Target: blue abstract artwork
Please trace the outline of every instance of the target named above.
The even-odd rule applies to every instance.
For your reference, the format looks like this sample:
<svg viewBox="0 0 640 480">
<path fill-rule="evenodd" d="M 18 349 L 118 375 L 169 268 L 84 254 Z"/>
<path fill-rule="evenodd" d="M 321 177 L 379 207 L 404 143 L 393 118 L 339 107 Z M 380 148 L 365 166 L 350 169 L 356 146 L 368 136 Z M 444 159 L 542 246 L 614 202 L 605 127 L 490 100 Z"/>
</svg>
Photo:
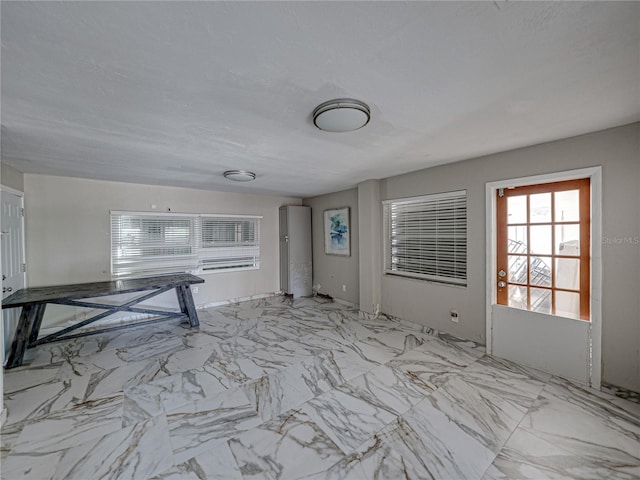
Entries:
<svg viewBox="0 0 640 480">
<path fill-rule="evenodd" d="M 324 212 L 325 228 L 325 253 L 339 255 L 350 255 L 350 249 L 349 208 L 345 207 L 338 209 L 328 210 Z"/>
</svg>

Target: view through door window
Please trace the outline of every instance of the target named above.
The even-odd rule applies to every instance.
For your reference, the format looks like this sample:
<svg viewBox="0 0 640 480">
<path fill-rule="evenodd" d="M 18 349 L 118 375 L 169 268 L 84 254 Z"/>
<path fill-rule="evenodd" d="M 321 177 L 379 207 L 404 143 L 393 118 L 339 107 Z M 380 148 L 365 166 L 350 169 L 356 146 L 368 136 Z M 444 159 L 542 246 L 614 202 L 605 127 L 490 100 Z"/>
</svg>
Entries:
<svg viewBox="0 0 640 480">
<path fill-rule="evenodd" d="M 586 320 L 590 319 L 590 298 L 590 179 L 568 181 L 501 189 L 497 193 L 497 217 L 498 303 L 507 306 L 566 317 Z"/>
</svg>

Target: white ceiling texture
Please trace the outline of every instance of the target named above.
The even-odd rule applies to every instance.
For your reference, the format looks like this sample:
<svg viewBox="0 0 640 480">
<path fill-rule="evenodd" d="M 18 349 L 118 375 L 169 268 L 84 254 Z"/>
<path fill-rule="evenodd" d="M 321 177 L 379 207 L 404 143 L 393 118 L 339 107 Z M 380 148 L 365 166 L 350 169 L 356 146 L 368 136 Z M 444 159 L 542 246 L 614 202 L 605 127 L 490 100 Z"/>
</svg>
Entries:
<svg viewBox="0 0 640 480">
<path fill-rule="evenodd" d="M 305 197 L 349 188 L 366 179 L 386 177 L 435 165 L 581 134 L 640 120 L 640 3 L 579 2 L 193 2 L 2 2 L 1 109 L 3 162 L 25 172 L 227 191 L 281 194 Z M 311 115 L 317 104 L 340 97 L 357 98 L 371 106 L 372 121 L 360 131 L 330 134 L 314 128 Z M 223 171 L 240 168 L 257 173 L 256 181 L 241 185 L 222 178 Z"/>
</svg>

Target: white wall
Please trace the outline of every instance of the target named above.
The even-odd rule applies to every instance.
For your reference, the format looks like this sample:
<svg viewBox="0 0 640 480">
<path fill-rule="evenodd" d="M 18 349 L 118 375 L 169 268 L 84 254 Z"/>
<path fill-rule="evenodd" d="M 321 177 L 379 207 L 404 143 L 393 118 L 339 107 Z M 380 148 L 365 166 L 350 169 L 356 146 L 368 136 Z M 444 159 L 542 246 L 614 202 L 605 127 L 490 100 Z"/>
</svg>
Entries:
<svg viewBox="0 0 640 480">
<path fill-rule="evenodd" d="M 313 285 L 321 284 L 320 292 L 355 304 L 359 304 L 359 277 L 358 273 L 359 253 L 359 229 L 358 206 L 358 193 L 357 188 L 306 199 L 302 203 L 312 208 L 313 262 Z M 324 210 L 349 206 L 350 210 L 350 231 L 351 253 L 349 257 L 344 256 L 326 255 L 324 248 Z M 347 289 L 343 292 L 343 284 Z"/>
<path fill-rule="evenodd" d="M 170 207 L 171 212 L 241 214 L 262 215 L 261 228 L 261 266 L 259 270 L 207 274 L 201 275 L 206 281 L 194 296 L 195 304 L 200 305 L 242 297 L 277 292 L 279 288 L 279 261 L 278 208 L 283 205 L 300 205 L 299 198 L 228 193 L 91 180 L 43 175 L 24 174 L 26 237 L 27 279 L 28 287 L 110 280 L 110 210 L 166 212 Z M 50 327 L 52 321 L 58 322 L 65 316 L 63 307 L 53 307 L 45 319 L 44 328 Z M 175 304 L 174 298 L 166 293 L 168 300 L 159 302 Z M 156 210 L 150 208 L 151 204 L 158 205 Z"/>
<path fill-rule="evenodd" d="M 5 186 L 12 188 L 19 191 L 23 191 L 24 187 L 24 174 L 16 169 L 4 163 L 0 164 L 0 183 Z"/>
</svg>

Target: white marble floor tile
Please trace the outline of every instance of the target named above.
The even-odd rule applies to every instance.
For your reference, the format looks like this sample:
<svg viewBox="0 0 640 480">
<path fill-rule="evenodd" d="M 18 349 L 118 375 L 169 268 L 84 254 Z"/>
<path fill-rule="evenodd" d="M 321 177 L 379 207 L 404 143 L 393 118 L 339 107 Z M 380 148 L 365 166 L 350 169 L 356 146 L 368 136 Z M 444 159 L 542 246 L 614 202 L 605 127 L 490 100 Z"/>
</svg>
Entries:
<svg viewBox="0 0 640 480">
<path fill-rule="evenodd" d="M 552 379 L 547 385 L 507 442 L 488 474 L 499 479 L 499 474 L 507 476 L 512 475 L 524 478 L 536 478 L 540 476 L 584 478 L 633 478 L 640 475 L 640 418 L 620 409 L 603 395 L 595 395 L 587 390 L 558 379 Z"/>
<path fill-rule="evenodd" d="M 360 461 L 356 455 L 349 455 L 339 462 L 335 464 L 326 470 L 316 473 L 302 476 L 299 480 L 369 480 L 372 478 L 366 475 L 363 469 Z"/>
<path fill-rule="evenodd" d="M 84 376 L 88 376 L 95 373 L 120 367 L 126 365 L 126 353 L 122 350 L 115 349 L 97 352 L 91 355 L 70 356 L 63 362 L 58 373 L 58 378 L 63 379 Z"/>
<path fill-rule="evenodd" d="M 241 432 L 255 427 L 264 422 L 258 414 L 256 404 L 248 398 L 243 389 L 239 387 L 222 393 L 212 398 L 188 404 L 167 413 L 171 443 L 176 464 L 182 463 Z"/>
<path fill-rule="evenodd" d="M 59 379 L 57 374 L 60 369 L 62 362 L 31 367 L 28 366 L 16 368 L 4 371 L 3 382 L 3 388 L 5 394 L 11 393 L 54 381 Z"/>
<path fill-rule="evenodd" d="M 120 430 L 122 426 L 122 397 L 115 397 L 53 413 L 25 425 L 14 444 L 6 460 L 8 469 L 17 471 L 21 469 L 32 468 L 48 472 L 48 478 L 53 475 L 58 463 L 66 451 L 74 447 L 85 444 L 95 439 Z"/>
<path fill-rule="evenodd" d="M 377 407 L 391 412 L 397 415 L 401 415 L 425 398 L 426 394 L 424 390 L 418 387 L 402 372 L 393 368 L 381 365 L 366 373 L 352 379 L 348 382 L 336 388 L 337 389 L 364 400 Z"/>
<path fill-rule="evenodd" d="M 10 425 L 2 425 L 0 433 L 0 461 L 2 462 L 0 465 L 0 475 L 2 472 L 2 465 L 6 465 L 5 461 L 18 439 L 20 434 L 25 426 L 27 425 L 28 421 L 17 423 Z"/>
<path fill-rule="evenodd" d="M 497 455 L 479 441 L 474 433 L 456 423 L 444 413 L 433 406 L 427 398 L 402 416 L 403 420 L 411 429 L 424 448 L 419 451 L 422 462 L 435 478 L 463 478 L 467 479 L 480 478 Z"/>
<path fill-rule="evenodd" d="M 222 442 L 213 446 L 203 453 L 184 462 L 170 468 L 153 477 L 152 480 L 243 480 L 243 478 L 238 465 L 226 442 Z"/>
<path fill-rule="evenodd" d="M 171 335 L 162 335 L 161 338 L 154 339 L 150 339 L 146 342 L 138 345 L 128 346 L 123 350 L 125 359 L 128 363 L 142 361 L 160 357 L 164 357 L 187 348 L 181 336 Z"/>
<path fill-rule="evenodd" d="M 161 360 L 162 369 L 167 375 L 171 375 L 195 369 L 201 369 L 206 364 L 215 360 L 217 356 L 216 346 L 219 342 L 213 342 L 203 346 L 192 348 L 183 348 L 161 356 Z"/>
<path fill-rule="evenodd" d="M 324 352 L 311 356 L 304 360 L 297 367 L 301 372 L 302 378 L 309 389 L 313 392 L 315 396 L 319 395 L 346 382 L 343 371 L 335 359 L 333 352 Z"/>
<path fill-rule="evenodd" d="M 376 341 L 360 340 L 344 346 L 341 350 L 348 352 L 352 352 L 359 356 L 363 361 L 378 365 L 384 364 L 398 355 L 400 351 Z"/>
<path fill-rule="evenodd" d="M 91 401 L 113 396 L 120 393 L 129 388 L 150 382 L 156 379 L 161 378 L 168 375 L 162 370 L 162 362 L 156 359 L 128 363 L 123 366 L 108 370 L 105 370 L 91 374 L 85 396 L 85 401 Z"/>
<path fill-rule="evenodd" d="M 66 379 L 62 381 L 54 380 L 5 394 L 4 399 L 4 404 L 7 414 L 4 425 L 9 425 L 29 420 L 33 420 L 56 411 L 65 410 L 82 403 L 89 383 L 89 376 Z"/>
<path fill-rule="evenodd" d="M 573 447 L 566 442 L 562 445 L 555 445 L 556 438 L 534 431 L 518 428 L 513 434 L 498 456 L 484 474 L 483 479 L 529 479 L 533 480 L 544 479 L 606 479 L 637 480 L 640 476 L 640 464 L 632 462 L 628 464 L 618 454 L 612 458 L 595 454 L 593 447 L 587 451 L 579 451 L 578 441 Z M 594 438 L 591 443 L 598 445 Z"/>
<path fill-rule="evenodd" d="M 216 376 L 211 373 L 219 373 L 201 369 L 183 371 L 148 383 L 129 388 L 124 391 L 125 400 L 124 405 L 124 424 L 136 423 L 136 422 L 149 417 L 154 417 L 167 411 L 172 411 L 184 405 L 215 396 L 237 385 L 227 377 Z"/>
<path fill-rule="evenodd" d="M 150 420 L 126 427 L 94 440 L 76 446 L 66 451 L 58 463 L 53 478 L 55 480 L 83 480 L 95 478 L 121 480 L 129 479 L 133 480 L 148 478 L 167 469 L 173 465 L 173 458 L 169 440 L 168 427 L 165 417 L 161 416 Z"/>
<path fill-rule="evenodd" d="M 308 415 L 341 449 L 346 454 L 350 454 L 358 448 L 386 425 L 394 421 L 397 417 L 394 413 L 371 404 L 363 399 L 338 390 L 331 390 L 303 404 L 300 410 Z"/>
<path fill-rule="evenodd" d="M 377 435 L 376 442 L 370 445 L 362 454 L 362 466 L 368 478 L 453 479 L 479 479 L 495 458 L 495 454 L 476 441 L 473 437 L 450 420 L 447 416 L 423 401 Z"/>
<path fill-rule="evenodd" d="M 264 420 L 270 420 L 293 408 L 298 406 L 314 397 L 315 393 L 308 386 L 303 376 L 304 370 L 296 365 L 278 372 L 273 373 L 246 384 L 242 388 L 248 397 L 257 407 L 258 415 Z"/>
<path fill-rule="evenodd" d="M 528 406 L 523 406 L 519 403 L 512 401 L 509 395 L 504 396 L 492 389 L 474 385 L 453 377 L 425 400 L 434 408 L 441 412 L 460 428 L 489 450 L 497 454 L 511 434 L 527 412 Z"/>
<path fill-rule="evenodd" d="M 344 454 L 338 447 L 305 413 L 295 410 L 232 438 L 228 443 L 245 479 L 296 479 L 326 471 L 344 458 Z"/>
<path fill-rule="evenodd" d="M 428 334 L 417 332 L 410 332 L 398 330 L 393 330 L 385 332 L 377 333 L 370 336 L 363 341 L 374 344 L 379 344 L 391 349 L 398 355 L 408 352 L 423 344 L 428 336 Z"/>
<path fill-rule="evenodd" d="M 364 358 L 356 352 L 350 349 L 343 350 L 332 350 L 327 354 L 330 361 L 340 373 L 340 377 L 346 381 L 348 381 L 360 375 L 370 371 L 380 366 L 380 363 L 370 360 Z"/>
<path fill-rule="evenodd" d="M 551 377 L 551 375 L 528 367 L 523 367 L 508 361 L 492 357 L 484 356 L 460 372 L 457 377 L 472 385 L 488 390 L 513 402 L 528 408 L 537 397 Z"/>
<path fill-rule="evenodd" d="M 458 374 L 478 359 L 464 351 L 436 338 L 428 340 L 423 344 L 410 351 L 390 360 L 387 365 L 403 372 L 417 387 L 423 389 L 427 395 Z"/>
</svg>

